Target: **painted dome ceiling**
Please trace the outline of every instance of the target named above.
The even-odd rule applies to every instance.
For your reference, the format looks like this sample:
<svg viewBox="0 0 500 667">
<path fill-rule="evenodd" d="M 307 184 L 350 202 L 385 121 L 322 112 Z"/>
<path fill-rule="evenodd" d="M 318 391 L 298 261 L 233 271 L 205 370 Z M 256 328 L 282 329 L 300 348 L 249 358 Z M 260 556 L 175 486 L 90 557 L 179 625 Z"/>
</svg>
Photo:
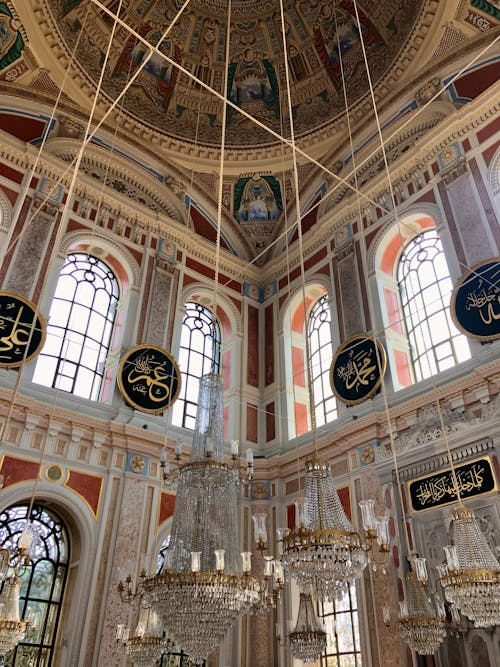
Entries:
<svg viewBox="0 0 500 667">
<path fill-rule="evenodd" d="M 181 0 L 131 0 L 122 4 L 121 18 L 135 33 L 120 25 L 115 34 L 102 88 L 110 99 L 116 99 L 130 78 L 137 75 L 123 102 L 122 110 L 168 137 L 206 145 L 219 145 L 221 136 L 221 102 L 185 72 L 189 72 L 222 94 L 225 71 L 225 41 L 227 26 L 227 0 L 192 0 L 162 42 L 162 37 L 182 6 Z M 367 76 L 360 39 L 362 33 L 373 83 L 379 81 L 390 69 L 398 55 L 406 46 L 425 1 L 403 2 L 396 0 L 361 0 L 357 3 L 359 22 L 352 0 L 284 0 L 286 38 L 291 85 L 291 103 L 297 136 L 303 136 L 328 125 L 345 110 L 343 80 L 350 105 L 367 92 Z M 286 136 L 287 121 L 281 117 L 281 108 L 286 109 L 286 84 L 279 0 L 232 0 L 231 36 L 228 81 L 229 96 L 236 108 L 228 108 L 226 146 L 236 148 L 273 144 L 277 140 L 264 127 Z M 113 28 L 113 18 L 95 3 L 87 0 L 59 0 L 49 4 L 53 20 L 81 74 L 97 85 Z M 157 45 L 166 58 L 154 53 L 141 72 L 136 75 L 148 49 L 148 44 Z M 114 0 L 101 3 L 114 12 L 121 3 Z M 239 108 L 257 120 L 261 126 L 241 114 Z M 178 63 L 185 71 L 181 71 L 172 63 Z"/>
</svg>

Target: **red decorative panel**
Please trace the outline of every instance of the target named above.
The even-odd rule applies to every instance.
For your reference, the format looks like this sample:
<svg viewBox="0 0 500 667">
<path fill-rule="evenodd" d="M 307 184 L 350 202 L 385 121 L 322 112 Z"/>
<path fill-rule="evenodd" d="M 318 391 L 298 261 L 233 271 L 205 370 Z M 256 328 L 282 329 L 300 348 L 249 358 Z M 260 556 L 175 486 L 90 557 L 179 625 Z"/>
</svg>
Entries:
<svg viewBox="0 0 500 667">
<path fill-rule="evenodd" d="M 394 356 L 396 365 L 398 381 L 401 386 L 406 387 L 412 385 L 411 379 L 410 368 L 408 358 L 406 352 L 395 349 L 394 352 Z"/>
<path fill-rule="evenodd" d="M 292 367 L 294 378 L 294 383 L 296 386 L 305 387 L 304 358 L 304 351 L 300 348 L 292 346 Z"/>
<path fill-rule="evenodd" d="M 158 526 L 160 526 L 173 515 L 175 503 L 176 496 L 173 494 L 165 492 L 161 492 L 160 501 L 158 516 Z"/>
<path fill-rule="evenodd" d="M 224 438 L 227 439 L 229 438 L 229 406 L 225 406 L 223 411 L 224 417 L 223 415 L 224 423 Z"/>
<path fill-rule="evenodd" d="M 3 192 L 13 206 L 16 202 L 18 197 L 18 193 L 4 186 L 0 186 L 1 191 Z M 1 167 L 0 169 L 0 173 L 2 173 Z"/>
<path fill-rule="evenodd" d="M 215 244 L 217 239 L 217 230 L 206 217 L 201 214 L 196 208 L 192 207 L 190 209 L 190 215 L 193 222 L 193 226 L 196 232 L 203 237 Z M 220 241 L 220 246 L 228 250 L 230 249 L 225 241 L 221 236 Z"/>
<path fill-rule="evenodd" d="M 402 329 L 401 318 L 398 300 L 396 292 L 387 288 L 384 288 L 384 298 L 390 327 L 395 331 L 401 334 L 403 333 Z"/>
<path fill-rule="evenodd" d="M 42 136 L 46 125 L 45 121 L 31 118 L 22 115 L 7 113 L 0 113 L 0 128 L 6 132 L 26 142 L 30 142 L 36 139 L 40 139 Z"/>
<path fill-rule="evenodd" d="M 393 545 L 392 552 L 393 559 L 395 567 L 399 568 L 400 565 L 399 550 L 397 545 Z"/>
<path fill-rule="evenodd" d="M 213 269 L 206 265 L 198 262 L 187 256 L 186 261 L 186 267 L 195 271 L 200 274 L 209 278 L 213 281 L 215 277 L 215 273 Z"/>
<path fill-rule="evenodd" d="M 305 312 L 307 312 L 313 300 L 309 297 L 306 297 L 306 306 L 304 310 L 302 303 L 298 306 L 293 314 L 292 321 L 292 330 L 295 332 L 302 333 L 304 332 Z"/>
<path fill-rule="evenodd" d="M 256 405 L 251 404 L 247 403 L 247 433 L 246 438 L 249 442 L 258 443 L 258 410 Z"/>
<path fill-rule="evenodd" d="M 265 386 L 272 384 L 274 380 L 274 322 L 273 318 L 274 308 L 273 303 L 265 308 Z"/>
<path fill-rule="evenodd" d="M 231 353 L 229 350 L 223 353 L 222 360 L 222 372 L 224 384 L 224 390 L 228 390 L 230 386 L 231 376 Z"/>
<path fill-rule="evenodd" d="M 490 123 L 484 127 L 483 127 L 478 131 L 477 136 L 479 143 L 482 143 L 490 137 L 500 132 L 500 117 L 497 117 Z"/>
<path fill-rule="evenodd" d="M 459 97 L 466 98 L 472 101 L 491 86 L 497 82 L 500 77 L 500 66 L 496 61 L 480 68 L 464 74 L 454 82 L 454 86 Z"/>
<path fill-rule="evenodd" d="M 248 306 L 248 317 L 247 340 L 248 347 L 247 366 L 247 383 L 255 388 L 259 386 L 258 378 L 259 358 L 258 342 L 259 338 L 259 313 L 258 309 L 252 306 Z"/>
<path fill-rule="evenodd" d="M 433 190 L 429 190 L 429 191 L 425 193 L 420 197 L 419 197 L 417 201 L 420 202 L 428 202 L 435 203 L 435 196 Z M 428 181 L 428 177 L 426 173 L 427 179 Z"/>
<path fill-rule="evenodd" d="M 483 158 L 487 166 L 489 166 L 491 161 L 497 150 L 500 143 L 499 141 L 492 146 L 487 149 L 483 152 Z"/>
<path fill-rule="evenodd" d="M 306 404 L 295 402 L 295 414 L 296 432 L 297 436 L 307 432 L 308 431 L 307 408 Z"/>
<path fill-rule="evenodd" d="M 292 504 L 287 506 L 286 511 L 287 509 L 287 527 L 291 530 L 295 529 L 295 506 L 296 505 Z"/>
<path fill-rule="evenodd" d="M 98 513 L 103 481 L 102 477 L 87 474 L 79 472 L 73 470 L 69 470 L 67 479 L 64 486 L 70 489 L 76 493 L 86 502 L 96 518 Z"/>
<path fill-rule="evenodd" d="M 265 410 L 266 408 L 266 442 L 269 442 L 275 438 L 275 407 L 274 402 L 270 402 L 272 403 L 267 404 Z"/>
<path fill-rule="evenodd" d="M 407 522 L 405 522 L 408 539 L 408 542 L 410 550 L 413 550 L 414 548 L 413 543 L 413 539 L 412 535 L 411 528 L 410 524 Z"/>
<path fill-rule="evenodd" d="M 352 521 L 352 513 L 350 495 L 350 486 L 346 486 L 338 489 L 337 490 L 342 506 L 349 520 Z"/>
<path fill-rule="evenodd" d="M 323 249 L 316 253 L 315 255 L 304 262 L 304 270 L 306 271 L 312 267 L 313 267 L 324 258 L 327 254 L 327 248 L 323 248 Z M 293 270 L 290 274 L 290 281 L 294 280 L 301 275 L 301 271 L 300 267 Z M 281 282 L 280 285 L 281 288 Z"/>
<path fill-rule="evenodd" d="M 24 459 L 8 456 L 7 455 L 3 457 L 0 469 L 4 477 L 4 488 L 20 482 L 31 480 L 36 480 L 39 476 L 40 468 L 40 464 Z"/>
<path fill-rule="evenodd" d="M 399 601 L 404 601 L 405 597 L 404 592 L 404 587 L 401 578 L 398 577 L 397 585 L 398 593 L 398 597 Z M 411 650 L 407 650 L 407 654 L 409 653 L 411 658 Z"/>
<path fill-rule="evenodd" d="M 319 203 L 321 198 L 317 197 L 314 202 L 309 212 L 302 218 L 301 225 L 302 236 L 316 223 L 317 219 L 318 210 L 318 206 L 315 205 Z M 292 243 L 298 239 L 298 230 L 296 230 L 292 238 Z"/>
</svg>

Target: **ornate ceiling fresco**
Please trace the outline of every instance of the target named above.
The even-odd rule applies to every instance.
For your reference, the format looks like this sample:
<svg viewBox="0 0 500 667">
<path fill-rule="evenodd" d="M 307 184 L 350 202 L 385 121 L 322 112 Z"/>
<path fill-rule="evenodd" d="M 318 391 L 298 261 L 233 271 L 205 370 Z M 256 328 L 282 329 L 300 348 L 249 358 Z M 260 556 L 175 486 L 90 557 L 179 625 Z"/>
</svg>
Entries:
<svg viewBox="0 0 500 667">
<path fill-rule="evenodd" d="M 381 79 L 406 44 L 424 5 L 424 0 L 401 2 L 397 0 L 364 0 L 358 3 L 359 23 L 352 0 L 284 0 L 286 35 L 296 136 L 305 135 L 332 122 L 345 108 L 342 86 L 341 54 L 349 105 L 360 98 L 367 90 L 367 79 L 360 39 L 362 33 L 373 83 Z M 144 39 L 139 40 L 122 26 L 117 31 L 103 85 L 106 94 L 112 99 L 116 98 L 145 56 L 147 43 L 157 46 L 172 61 L 179 64 L 209 86 L 222 93 L 225 70 L 225 40 L 227 25 L 227 0 L 192 0 L 164 41 L 161 37 L 183 4 L 180 0 L 133 0 L 122 3 L 121 19 Z M 281 116 L 281 109 L 286 108 L 286 85 L 279 0 L 233 0 L 228 88 L 231 102 L 279 134 L 288 134 L 287 123 Z M 147 123 L 165 135 L 207 145 L 219 145 L 221 135 L 221 105 L 217 98 L 155 52 L 125 97 L 123 110 L 139 119 L 147 119 Z M 113 19 L 95 4 L 86 0 L 60 0 L 48 3 L 54 26 L 62 37 L 69 53 L 75 52 L 75 63 L 97 85 L 113 25 Z M 253 147 L 276 142 L 275 138 L 234 109 L 228 109 L 227 147 Z M 120 1 L 103 2 L 113 13 L 119 9 Z"/>
</svg>

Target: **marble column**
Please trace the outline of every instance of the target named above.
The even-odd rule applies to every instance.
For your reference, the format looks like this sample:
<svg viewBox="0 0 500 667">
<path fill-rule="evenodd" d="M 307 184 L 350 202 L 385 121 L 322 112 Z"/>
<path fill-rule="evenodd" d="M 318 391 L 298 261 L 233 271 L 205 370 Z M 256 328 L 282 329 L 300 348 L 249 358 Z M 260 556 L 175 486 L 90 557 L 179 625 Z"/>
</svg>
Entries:
<svg viewBox="0 0 500 667">
<path fill-rule="evenodd" d="M 354 243 L 350 242 L 338 250 L 335 256 L 334 265 L 336 273 L 336 287 L 339 292 L 337 302 L 340 310 L 339 317 L 339 324 L 342 332 L 343 329 L 343 340 L 347 339 L 353 335 L 364 331 L 365 327 L 364 317 L 362 309 L 362 303 L 359 278 L 360 268 L 358 265 Z"/>
<path fill-rule="evenodd" d="M 31 298 L 35 286 L 54 226 L 54 222 L 59 210 L 59 204 L 50 201 L 46 201 L 38 194 L 33 201 L 21 234 L 17 241 L 12 263 L 3 289 Z"/>
<path fill-rule="evenodd" d="M 170 259 L 157 255 L 155 259 L 155 264 L 153 278 L 151 282 L 150 305 L 147 327 L 145 333 L 145 339 L 147 342 L 164 348 L 167 343 L 168 323 L 172 293 L 172 285 L 176 266 L 176 262 Z"/>
<path fill-rule="evenodd" d="M 119 666 L 125 664 L 125 650 L 123 644 L 115 642 L 117 624 L 130 625 L 132 631 L 136 620 L 131 613 L 131 607 L 121 600 L 117 588 L 119 580 L 118 568 L 125 568 L 136 581 L 141 567 L 141 551 L 144 547 L 144 532 L 150 528 L 147 518 L 149 500 L 148 495 L 148 485 L 144 483 L 144 478 L 126 474 L 123 486 L 123 493 L 116 509 L 119 514 L 115 521 L 116 529 L 114 545 L 111 544 L 109 557 L 112 561 L 109 567 L 106 580 L 107 589 L 103 604 L 100 641 L 93 639 L 99 647 L 97 661 L 97 667 Z"/>
<path fill-rule="evenodd" d="M 268 666 L 273 664 L 272 657 L 273 651 L 272 642 L 270 614 L 265 611 L 248 617 L 249 631 L 248 660 L 247 665 L 251 666 L 264 665 Z M 252 551 L 252 573 L 257 577 L 263 577 L 264 571 L 264 559 L 262 553 L 256 550 L 254 546 L 255 542 L 251 540 L 253 546 Z M 261 506 L 252 507 L 250 514 L 264 513 L 268 514 L 268 545 L 272 539 L 269 528 L 270 524 L 270 519 L 267 506 Z M 249 530 L 253 529 L 251 518 L 250 523 Z"/>
</svg>

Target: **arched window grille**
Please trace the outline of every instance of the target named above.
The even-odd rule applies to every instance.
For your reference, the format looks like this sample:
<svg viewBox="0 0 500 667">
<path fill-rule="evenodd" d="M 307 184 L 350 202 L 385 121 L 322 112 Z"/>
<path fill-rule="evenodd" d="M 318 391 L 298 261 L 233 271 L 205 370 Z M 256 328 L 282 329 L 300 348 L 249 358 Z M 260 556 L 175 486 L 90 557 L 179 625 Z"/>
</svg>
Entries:
<svg viewBox="0 0 500 667">
<path fill-rule="evenodd" d="M 341 597 L 332 602 L 321 602 L 319 612 L 324 624 L 324 628 L 327 634 L 327 648 L 321 659 L 321 667 L 345 666 L 354 667 L 362 667 L 362 661 L 358 613 L 355 584 L 353 582 Z"/>
<path fill-rule="evenodd" d="M 181 330 L 178 362 L 181 373 L 182 383 L 180 394 L 173 407 L 173 413 L 172 420 L 175 425 L 194 430 L 199 388 L 199 382 L 202 375 L 209 373 L 213 364 L 215 373 L 220 372 L 221 333 L 219 323 L 214 321 L 211 311 L 201 304 L 194 302 L 187 302 Z"/>
<path fill-rule="evenodd" d="M 471 357 L 466 338 L 454 326 L 450 312 L 450 297 L 453 288 L 442 244 L 436 229 L 430 229 L 417 236 L 408 243 L 399 260 L 397 275 L 404 320 L 406 326 L 416 378 L 418 382 Z"/>
<path fill-rule="evenodd" d="M 24 639 L 4 660 L 5 667 L 50 667 L 53 658 L 57 633 L 68 569 L 70 544 L 66 528 L 61 519 L 53 511 L 35 504 L 30 512 L 29 519 L 35 526 L 40 537 L 34 551 L 31 564 L 22 575 L 20 595 L 20 617 L 29 619 L 30 625 Z M 27 503 L 10 506 L 0 514 L 0 547 L 14 549 L 28 517 L 29 507 Z"/>
<path fill-rule="evenodd" d="M 74 253 L 67 256 L 58 280 L 50 311 L 46 342 L 38 358 L 33 378 L 34 382 L 66 391 L 81 397 L 93 400 L 98 399 L 106 364 L 119 296 L 119 286 L 115 275 L 108 265 L 99 259 L 84 253 Z"/>
<path fill-rule="evenodd" d="M 311 376 L 313 391 L 316 425 L 321 426 L 337 418 L 337 410 L 336 401 L 330 386 L 329 372 L 333 356 L 331 329 L 331 316 L 328 297 L 326 293 L 315 303 L 309 314 L 307 324 L 307 333 L 309 344 Z"/>
</svg>

